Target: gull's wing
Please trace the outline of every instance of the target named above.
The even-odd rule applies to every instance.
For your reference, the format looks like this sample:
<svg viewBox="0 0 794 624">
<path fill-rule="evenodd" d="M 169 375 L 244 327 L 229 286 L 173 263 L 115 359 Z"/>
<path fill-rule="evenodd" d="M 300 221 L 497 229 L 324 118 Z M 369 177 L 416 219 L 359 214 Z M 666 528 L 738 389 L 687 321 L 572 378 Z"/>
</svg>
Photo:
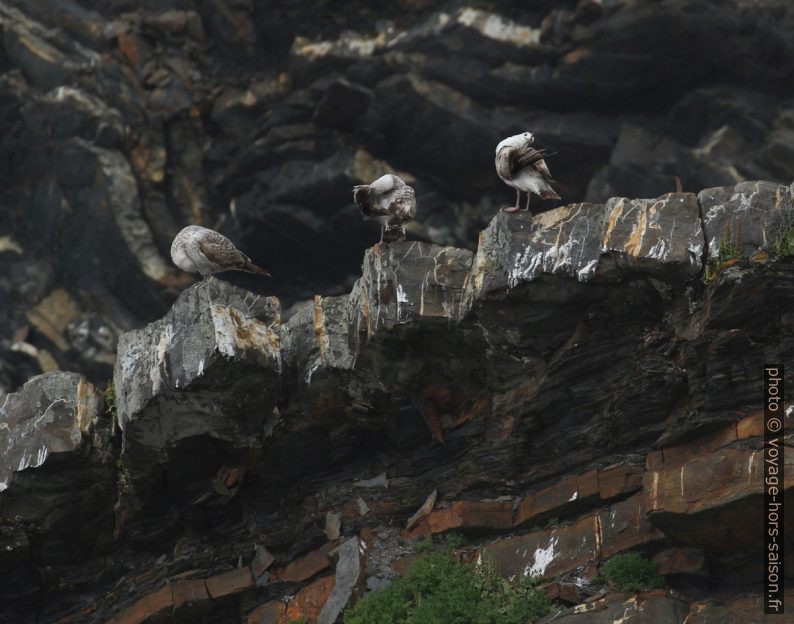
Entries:
<svg viewBox="0 0 794 624">
<path fill-rule="evenodd" d="M 406 184 L 401 187 L 396 189 L 390 193 L 388 211 L 388 213 L 399 219 L 404 221 L 413 219 L 416 215 L 416 202 L 414 189 Z"/>
<path fill-rule="evenodd" d="M 208 231 L 199 238 L 198 245 L 200 250 L 208 260 L 224 267 L 237 267 L 245 264 L 251 260 L 241 253 L 228 238 L 214 231 Z"/>
<path fill-rule="evenodd" d="M 509 164 L 511 173 L 511 177 L 520 170 L 533 165 L 545 178 L 551 179 L 551 174 L 544 160 L 545 157 L 552 155 L 552 153 L 545 149 L 537 150 L 527 143 L 510 150 L 509 159 Z"/>
</svg>

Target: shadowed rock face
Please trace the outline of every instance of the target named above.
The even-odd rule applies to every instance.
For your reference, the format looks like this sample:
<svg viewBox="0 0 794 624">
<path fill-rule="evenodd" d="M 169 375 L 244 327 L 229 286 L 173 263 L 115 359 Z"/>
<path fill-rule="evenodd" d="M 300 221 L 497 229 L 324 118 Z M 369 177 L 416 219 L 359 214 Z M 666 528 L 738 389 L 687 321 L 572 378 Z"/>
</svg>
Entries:
<svg viewBox="0 0 794 624">
<path fill-rule="evenodd" d="M 413 539 L 459 530 L 472 541 L 458 553 L 464 561 L 490 561 L 501 574 L 533 573 L 547 579 L 549 595 L 574 605 L 597 592 L 589 583 L 597 563 L 617 553 L 638 549 L 664 563 L 667 579 L 679 593 L 612 594 L 563 614 L 567 622 L 599 622 L 614 612 L 665 623 L 755 603 L 761 533 L 753 518 L 761 497 L 763 365 L 790 361 L 793 351 L 794 264 L 778 242 L 794 225 L 793 188 L 762 181 L 649 199 L 614 198 L 603 204 L 572 204 L 539 216 L 498 213 L 481 236 L 477 252 L 408 240 L 375 246 L 365 251 L 361 275 L 346 296 L 318 297 L 282 322 L 279 302 L 212 277 L 185 290 L 163 318 L 120 337 L 115 372 L 115 434 L 94 387 L 77 373 L 54 373 L 33 378 L 0 409 L 0 535 L 9 546 L 0 556 L 0 579 L 10 579 L 2 597 L 17 621 L 118 622 L 286 622 L 303 617 L 331 624 L 349 601 L 403 573 L 414 555 Z M 783 496 L 791 498 L 794 468 L 788 464 Z"/>
<path fill-rule="evenodd" d="M 351 186 L 396 172 L 416 188 L 420 215 L 410 227 L 411 238 L 474 250 L 478 234 L 498 207 L 513 202 L 513 191 L 500 182 L 493 168 L 493 147 L 505 136 L 529 129 L 556 155 L 547 160 L 564 202 L 602 203 L 612 196 L 654 198 L 676 189 L 676 175 L 687 192 L 755 179 L 789 182 L 794 176 L 794 121 L 788 87 L 794 77 L 794 8 L 787 0 L 710 2 L 706 0 L 510 2 L 438 2 L 374 7 L 359 1 L 309 3 L 172 0 L 132 3 L 125 0 L 2 0 L 0 10 L 3 45 L 0 54 L 0 205 L 0 298 L 12 304 L 0 317 L 0 393 L 17 390 L 29 376 L 58 368 L 80 371 L 100 386 L 111 376 L 118 335 L 163 316 L 193 277 L 177 272 L 168 259 L 169 242 L 184 225 L 194 223 L 222 230 L 257 263 L 272 270 L 272 280 L 234 276 L 235 283 L 279 296 L 287 310 L 319 293 L 334 297 L 347 293 L 358 275 L 361 249 L 377 241 L 377 226 L 363 223 L 352 202 Z M 613 243 L 624 246 L 621 224 L 633 208 L 618 202 Z M 689 234 L 682 234 L 673 260 L 687 274 L 679 254 Z M 653 210 L 649 205 L 647 244 L 653 246 Z M 565 228 L 590 225 L 581 211 Z M 533 200 L 535 211 L 555 209 L 558 204 Z M 678 209 L 692 209 L 691 197 Z"/>
</svg>

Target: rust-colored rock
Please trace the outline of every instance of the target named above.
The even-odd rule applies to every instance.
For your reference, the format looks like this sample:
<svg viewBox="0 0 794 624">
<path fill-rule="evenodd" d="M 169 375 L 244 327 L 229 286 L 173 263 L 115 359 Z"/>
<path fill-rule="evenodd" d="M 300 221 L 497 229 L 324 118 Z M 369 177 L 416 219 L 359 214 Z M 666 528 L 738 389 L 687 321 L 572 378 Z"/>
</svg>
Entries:
<svg viewBox="0 0 794 624">
<path fill-rule="evenodd" d="M 557 511 L 568 503 L 575 501 L 579 498 L 579 494 L 577 480 L 577 476 L 571 476 L 563 479 L 552 486 L 539 491 L 533 497 L 532 514 L 534 518 L 547 514 L 552 510 Z"/>
<path fill-rule="evenodd" d="M 116 617 L 119 624 L 138 624 L 158 615 L 164 614 L 172 609 L 173 605 L 172 589 L 169 583 L 159 590 L 150 594 L 146 595 Z"/>
<path fill-rule="evenodd" d="M 642 469 L 638 466 L 623 464 L 619 464 L 598 471 L 598 486 L 601 500 L 607 500 L 622 495 L 642 487 Z"/>
<path fill-rule="evenodd" d="M 508 577 L 520 573 L 548 578 L 582 565 L 599 555 L 599 542 L 597 518 L 595 514 L 588 514 L 570 525 L 558 528 L 535 531 L 528 534 L 497 541 L 483 547 L 479 550 L 481 559 L 492 559 L 499 574 Z"/>
<path fill-rule="evenodd" d="M 649 452 L 646 456 L 646 470 L 657 470 L 661 469 L 664 465 L 664 455 L 661 450 L 658 450 Z"/>
<path fill-rule="evenodd" d="M 287 611 L 287 604 L 282 601 L 272 601 L 254 609 L 248 616 L 246 620 L 246 624 L 285 624 L 287 621 L 286 617 Z"/>
<path fill-rule="evenodd" d="M 533 519 L 535 515 L 534 512 L 534 506 L 535 496 L 532 494 L 524 497 L 519 503 L 514 515 L 514 526 L 519 526 Z"/>
<path fill-rule="evenodd" d="M 209 599 L 209 595 L 207 591 L 207 587 L 204 579 L 190 579 L 188 580 L 177 580 L 171 582 L 172 594 L 172 599 L 174 608 L 178 608 L 184 604 L 193 603 L 204 601 Z"/>
<path fill-rule="evenodd" d="M 598 520 L 600 531 L 600 551 L 599 556 L 604 557 L 653 541 L 664 539 L 664 534 L 649 523 L 647 519 L 647 509 L 644 494 L 641 492 L 625 500 L 621 501 L 598 513 Z"/>
<path fill-rule="evenodd" d="M 314 576 L 320 572 L 330 567 L 331 563 L 325 553 L 318 549 L 307 554 L 291 562 L 282 568 L 277 569 L 275 573 L 275 578 L 281 581 L 290 582 L 300 582 L 308 579 Z"/>
<path fill-rule="evenodd" d="M 555 601 L 562 601 L 571 604 L 577 604 L 581 602 L 581 597 L 576 587 L 569 584 L 565 584 L 557 582 L 552 582 L 543 589 L 549 599 Z"/>
<path fill-rule="evenodd" d="M 705 436 L 702 436 L 683 444 L 667 447 L 661 450 L 652 451 L 646 455 L 646 470 L 659 470 L 663 467 L 670 469 L 689 461 L 692 457 L 721 448 L 735 441 L 749 438 L 763 436 L 763 412 L 757 412 L 742 418 L 731 424 Z"/>
<path fill-rule="evenodd" d="M 685 463 L 647 472 L 643 478 L 650 522 L 681 543 L 711 549 L 717 552 L 735 552 L 739 549 L 753 549 L 759 547 L 762 537 L 762 527 L 753 514 L 747 512 L 748 507 L 761 506 L 762 486 L 763 452 L 758 450 L 728 448 L 692 457 Z M 794 452 L 786 453 L 786 481 L 781 486 L 781 490 L 794 488 Z"/>
<path fill-rule="evenodd" d="M 216 599 L 231 595 L 252 587 L 255 585 L 254 579 L 248 566 L 242 568 L 236 569 L 213 576 L 206 579 L 206 586 L 209 594 L 212 599 Z"/>
<path fill-rule="evenodd" d="M 319 616 L 321 611 L 332 591 L 334 586 L 335 580 L 334 576 L 326 576 L 314 582 L 300 591 L 287 605 L 286 614 L 286 622 L 305 618 L 311 623 L 315 622 Z"/>
<path fill-rule="evenodd" d="M 359 533 L 360 538 L 369 548 L 373 543 L 376 538 L 374 529 L 371 527 L 362 527 Z"/>
<path fill-rule="evenodd" d="M 737 440 L 741 440 L 764 435 L 764 427 L 763 412 L 757 412 L 741 419 L 736 424 L 736 436 Z"/>
<path fill-rule="evenodd" d="M 472 529 L 506 529 L 512 526 L 512 501 L 459 501 L 454 503 L 448 508 L 436 510 L 430 513 L 427 519 L 428 524 L 432 533 L 441 533 L 448 530 L 457 528 Z"/>
<path fill-rule="evenodd" d="M 635 546 L 664 538 L 663 534 L 647 521 L 645 503 L 642 492 L 598 512 L 588 514 L 565 526 L 531 532 L 527 534 L 493 542 L 480 549 L 480 557 L 493 559 L 500 574 L 507 576 L 521 573 L 548 578 L 587 563 L 593 559 L 607 556 Z"/>
<path fill-rule="evenodd" d="M 669 469 L 684 464 L 694 456 L 718 449 L 727 445 L 737 440 L 737 429 L 734 423 L 709 435 L 700 437 L 690 442 L 683 444 L 665 448 L 662 452 L 664 461 L 664 466 Z"/>
<path fill-rule="evenodd" d="M 403 539 L 411 540 L 420 539 L 430 539 L 432 536 L 432 531 L 427 517 L 420 520 L 412 529 L 403 529 L 400 534 Z"/>
<path fill-rule="evenodd" d="M 593 470 L 565 478 L 551 486 L 525 497 L 520 501 L 514 516 L 514 527 L 533 521 L 539 521 L 549 517 L 569 513 L 577 508 L 594 506 L 598 500 L 609 500 L 641 488 L 642 484 L 642 472 L 639 467 L 626 464 L 621 464 L 598 470 Z"/>
</svg>

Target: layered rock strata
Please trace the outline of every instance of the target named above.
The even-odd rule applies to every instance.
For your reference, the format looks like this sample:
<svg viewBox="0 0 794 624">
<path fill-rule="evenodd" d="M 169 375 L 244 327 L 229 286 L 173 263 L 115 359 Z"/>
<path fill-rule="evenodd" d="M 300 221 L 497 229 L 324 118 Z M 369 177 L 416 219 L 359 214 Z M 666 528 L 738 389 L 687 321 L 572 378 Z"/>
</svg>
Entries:
<svg viewBox="0 0 794 624">
<path fill-rule="evenodd" d="M 104 622 L 193 621 L 287 622 L 305 616 L 312 622 L 334 622 L 346 604 L 405 570 L 415 556 L 413 541 L 459 530 L 471 541 L 458 555 L 472 562 L 492 561 L 501 574 L 531 573 L 543 577 L 558 604 L 575 604 L 598 594 L 590 584 L 600 560 L 634 549 L 656 558 L 674 590 L 631 597 L 603 596 L 595 607 L 575 607 L 563 617 L 597 622 L 614 610 L 659 613 L 659 623 L 711 617 L 735 603 L 748 610 L 760 594 L 760 534 L 754 519 L 760 502 L 762 366 L 790 360 L 794 351 L 794 264 L 779 243 L 794 223 L 791 187 L 755 182 L 646 200 L 615 198 L 603 205 L 570 205 L 536 218 L 499 213 L 483 233 L 477 253 L 408 240 L 366 250 L 362 275 L 347 296 L 318 297 L 282 323 L 278 301 L 213 278 L 185 290 L 165 318 L 121 337 L 115 371 L 113 417 L 104 413 L 96 391 L 82 377 L 64 372 L 37 378 L 6 400 L 0 434 L 11 461 L 4 464 L 0 530 L 13 543 L 0 572 L 24 588 L 5 599 L 16 621 Z M 67 496 L 52 498 L 52 484 L 62 482 Z M 790 468 L 783 488 L 789 499 L 794 485 Z"/>
</svg>

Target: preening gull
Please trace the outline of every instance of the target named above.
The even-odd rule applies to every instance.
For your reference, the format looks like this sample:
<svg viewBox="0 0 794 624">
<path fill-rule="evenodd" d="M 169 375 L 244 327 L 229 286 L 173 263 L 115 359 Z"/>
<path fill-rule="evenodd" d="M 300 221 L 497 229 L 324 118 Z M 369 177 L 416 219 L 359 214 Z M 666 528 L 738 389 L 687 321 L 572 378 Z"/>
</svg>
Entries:
<svg viewBox="0 0 794 624">
<path fill-rule="evenodd" d="M 381 224 L 381 244 L 386 230 L 399 228 L 404 239 L 405 235 L 404 224 L 415 218 L 417 209 L 414 189 L 408 185 L 398 176 L 391 174 L 386 174 L 368 185 L 358 185 L 353 187 L 353 195 L 354 201 L 360 208 L 365 219 L 377 219 Z"/>
<path fill-rule="evenodd" d="M 519 211 L 520 191 L 527 192 L 527 200 L 525 210 L 529 211 L 530 195 L 534 193 L 543 199 L 559 199 L 560 197 L 550 184 L 552 178 L 544 159 L 551 154 L 545 149 L 537 150 L 532 147 L 535 138 L 531 132 L 526 132 L 503 139 L 497 146 L 495 154 L 495 164 L 498 175 L 508 185 L 516 189 L 516 203 L 514 207 L 503 209 L 508 212 Z"/>
<path fill-rule="evenodd" d="M 250 258 L 237 249 L 231 241 L 221 234 L 213 230 L 199 226 L 192 225 L 184 228 L 176 235 L 171 247 L 171 257 L 174 264 L 184 271 L 200 273 L 204 277 L 220 271 L 236 270 L 268 276 L 268 272 L 254 264 Z"/>
</svg>

